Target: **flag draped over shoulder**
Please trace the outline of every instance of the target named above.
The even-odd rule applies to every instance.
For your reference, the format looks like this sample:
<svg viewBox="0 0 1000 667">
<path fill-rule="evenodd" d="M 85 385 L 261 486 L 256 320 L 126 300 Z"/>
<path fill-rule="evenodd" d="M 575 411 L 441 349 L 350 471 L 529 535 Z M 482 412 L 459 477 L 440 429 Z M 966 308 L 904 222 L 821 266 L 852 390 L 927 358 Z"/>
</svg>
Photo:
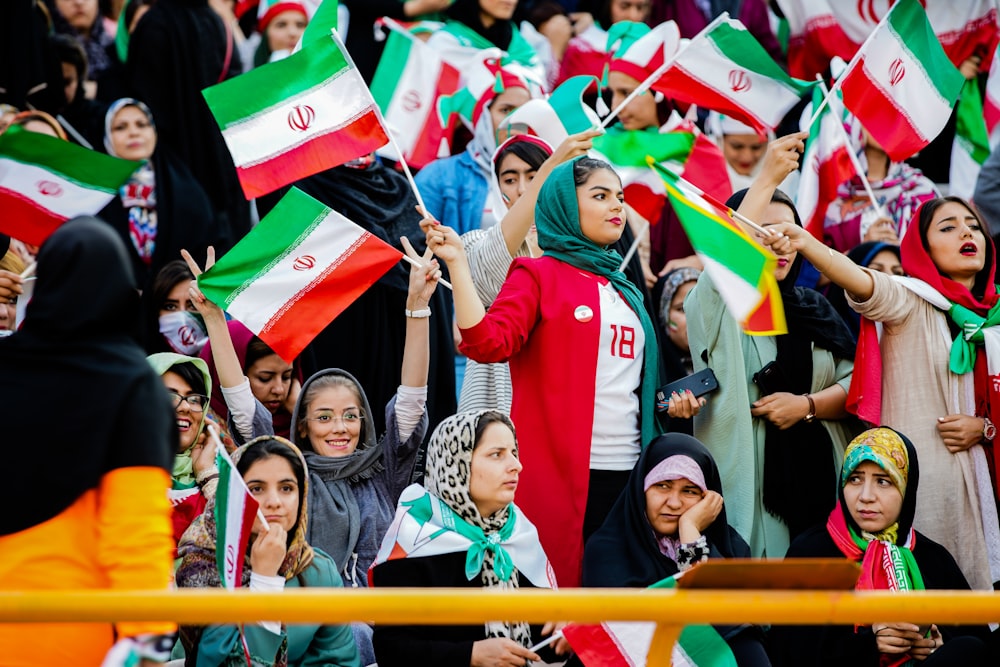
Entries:
<svg viewBox="0 0 1000 667">
<path fill-rule="evenodd" d="M 372 80 L 371 92 L 409 165 L 419 168 L 438 158 L 450 155 L 451 123 L 443 122 L 437 111 L 438 101 L 441 97 L 454 94 L 459 88 L 459 71 L 440 57 L 433 49 L 398 23 L 384 18 L 382 22 L 389 31 L 384 50 Z M 399 160 L 391 144 L 379 150 L 379 154 L 393 160 Z"/>
<path fill-rule="evenodd" d="M 774 255 L 747 235 L 739 225 L 731 219 L 729 209 L 699 192 L 662 165 L 650 159 L 649 164 L 664 182 L 669 199 L 696 253 L 702 261 L 734 319 L 741 323 L 744 332 L 751 335 L 774 335 L 788 333 L 778 285 L 775 277 L 776 259 Z"/>
<path fill-rule="evenodd" d="M 678 52 L 664 74 L 650 87 L 672 98 L 721 112 L 761 131 L 774 129 L 785 115 L 816 84 L 790 78 L 774 61 L 741 22 L 723 13 Z"/>
<path fill-rule="evenodd" d="M 259 504 L 251 495 L 245 482 L 223 446 L 217 448 L 216 461 L 219 472 L 219 477 L 215 501 L 216 549 L 216 561 L 221 581 L 226 589 L 240 588 L 245 553 Z"/>
<path fill-rule="evenodd" d="M 825 107 L 811 125 L 804 152 L 796 202 L 804 227 L 821 242 L 824 238 L 824 221 L 828 207 L 837 197 L 837 189 L 840 184 L 853 177 L 855 172 L 848 153 L 851 148 L 847 142 L 847 135 L 843 128 L 839 100 L 832 100 L 829 106 Z M 816 88 L 813 97 L 813 109 L 818 108 L 823 98 L 822 90 Z"/>
<path fill-rule="evenodd" d="M 563 628 L 563 634 L 585 667 L 640 667 L 646 665 L 655 629 L 655 622 L 604 622 L 596 625 L 588 625 L 572 623 Z M 691 625 L 683 629 L 672 651 L 671 664 L 675 667 L 737 667 L 736 659 L 726 642 L 711 625 Z M 678 574 L 653 585 L 649 588 L 675 588 Z"/>
<path fill-rule="evenodd" d="M 861 49 L 839 80 L 845 106 L 859 119 L 865 128 L 881 145 L 893 161 L 901 161 L 913 155 L 937 136 L 948 121 L 965 79 L 944 52 L 918 0 L 898 0 Z"/>
<path fill-rule="evenodd" d="M 321 39 L 305 44 L 302 50 L 282 60 L 267 64 L 202 92 L 221 130 L 234 162 L 247 199 L 260 196 L 295 181 L 375 151 L 389 141 L 370 92 L 342 45 L 330 35 L 330 39 Z"/>
<path fill-rule="evenodd" d="M 29 244 L 40 245 L 62 223 L 76 215 L 95 215 L 116 196 L 118 189 L 139 167 L 141 163 L 108 156 L 50 136 L 25 130 L 14 125 L 0 136 L 0 231 Z"/>
<path fill-rule="evenodd" d="M 402 253 L 298 189 L 292 188 L 260 223 L 210 269 L 198 277 L 198 283 L 205 295 L 258 336 L 286 361 L 293 361 L 309 342 L 350 304 L 402 258 Z"/>
</svg>

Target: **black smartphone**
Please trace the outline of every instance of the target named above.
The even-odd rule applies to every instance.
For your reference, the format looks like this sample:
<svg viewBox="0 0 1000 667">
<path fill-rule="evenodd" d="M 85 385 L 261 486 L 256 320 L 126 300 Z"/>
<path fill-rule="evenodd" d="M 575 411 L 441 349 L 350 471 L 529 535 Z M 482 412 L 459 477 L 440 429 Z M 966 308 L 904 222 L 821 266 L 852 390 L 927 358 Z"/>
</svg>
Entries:
<svg viewBox="0 0 1000 667">
<path fill-rule="evenodd" d="M 758 387 L 762 396 L 768 395 L 782 391 L 788 391 L 790 384 L 785 374 L 775 361 L 772 361 L 767 364 L 759 371 L 753 375 L 752 380 Z"/>
<path fill-rule="evenodd" d="M 662 386 L 656 392 L 657 406 L 664 406 L 656 408 L 661 412 L 667 409 L 666 405 L 672 393 L 683 394 L 686 390 L 690 389 L 696 398 L 703 396 L 718 389 L 718 380 L 710 367 Z"/>
</svg>

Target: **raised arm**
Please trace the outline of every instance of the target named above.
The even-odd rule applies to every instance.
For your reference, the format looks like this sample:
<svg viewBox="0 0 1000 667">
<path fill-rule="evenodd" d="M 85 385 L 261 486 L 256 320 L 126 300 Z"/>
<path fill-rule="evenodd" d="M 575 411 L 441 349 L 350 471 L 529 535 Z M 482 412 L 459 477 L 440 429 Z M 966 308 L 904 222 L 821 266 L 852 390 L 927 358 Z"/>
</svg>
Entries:
<svg viewBox="0 0 1000 667">
<path fill-rule="evenodd" d="M 568 137 L 558 146 L 551 156 L 542 163 L 524 193 L 513 205 L 500 223 L 506 246 L 510 255 L 515 257 L 534 221 L 534 212 L 541 187 L 554 168 L 566 161 L 585 154 L 592 146 L 593 138 L 602 134 L 604 130 L 589 130 Z"/>
<path fill-rule="evenodd" d="M 418 255 L 404 236 L 401 240 L 408 255 L 422 266 L 410 266 L 408 294 L 406 304 L 407 315 L 403 359 L 401 371 L 401 385 L 408 387 L 426 387 L 428 378 L 430 350 L 429 335 L 430 301 L 436 289 L 441 273 L 437 260 L 433 259 L 432 252 L 428 247 L 423 256 Z"/>
<path fill-rule="evenodd" d="M 460 329 L 469 329 L 480 323 L 485 316 L 486 312 L 474 286 L 469 265 L 461 239 L 454 230 L 426 216 L 421 222 L 421 228 L 426 234 L 427 247 L 433 251 L 434 255 L 446 263 L 453 287 L 456 323 Z"/>
<path fill-rule="evenodd" d="M 747 232 L 780 256 L 799 251 L 818 270 L 832 282 L 843 288 L 858 301 L 864 301 L 871 297 L 875 285 L 869 275 L 845 256 L 822 243 L 803 228 L 791 223 L 782 223 L 767 227 L 771 234 L 765 235 L 745 226 Z M 738 210 L 741 214 L 754 221 L 761 220 L 774 192 L 787 175 L 797 168 L 800 153 L 804 148 L 805 131 L 783 136 L 770 143 L 759 174 L 752 184 Z"/>
</svg>

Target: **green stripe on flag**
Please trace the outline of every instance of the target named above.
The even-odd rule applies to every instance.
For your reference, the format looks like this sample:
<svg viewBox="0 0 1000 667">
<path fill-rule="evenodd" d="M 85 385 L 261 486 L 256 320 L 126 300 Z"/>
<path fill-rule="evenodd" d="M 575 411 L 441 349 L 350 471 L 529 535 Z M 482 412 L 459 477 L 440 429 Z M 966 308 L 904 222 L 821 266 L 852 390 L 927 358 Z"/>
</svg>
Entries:
<svg viewBox="0 0 1000 667">
<path fill-rule="evenodd" d="M 0 136 L 0 156 L 25 164 L 31 164 L 56 174 L 80 187 L 98 190 L 112 194 L 141 166 L 141 162 L 126 160 L 96 152 L 54 137 L 29 131 L 17 126 L 12 126 Z"/>
<path fill-rule="evenodd" d="M 950 103 L 954 103 L 956 90 L 960 90 L 965 80 L 960 71 L 951 63 L 918 0 L 900 0 L 891 9 L 887 26 L 898 43 L 908 50 L 926 74 L 927 79 L 933 84 L 941 97 Z"/>
<path fill-rule="evenodd" d="M 815 84 L 790 78 L 770 56 L 755 37 L 746 30 L 734 27 L 728 23 L 722 22 L 709 33 L 708 37 L 725 57 L 741 66 L 767 77 L 788 88 L 800 97 Z"/>
<path fill-rule="evenodd" d="M 273 107 L 288 103 L 289 99 L 310 91 L 352 70 L 345 57 L 332 38 L 325 40 L 319 40 L 305 46 L 301 51 L 282 60 L 259 67 L 223 83 L 204 89 L 202 93 L 222 129 L 265 113 Z"/>
<path fill-rule="evenodd" d="M 326 217 L 331 210 L 307 194 L 293 187 L 258 225 L 210 269 L 198 277 L 198 284 L 207 298 L 225 309 L 250 285 L 260 276 L 265 274 L 276 264 L 293 252 L 300 244 Z"/>
<path fill-rule="evenodd" d="M 726 642 L 715 628 L 710 625 L 687 625 L 682 631 L 678 639 L 678 645 L 696 667 L 737 667 L 737 663 L 732 651 Z M 652 589 L 665 588 L 677 588 L 676 578 L 681 575 L 674 575 L 648 586 Z"/>
<path fill-rule="evenodd" d="M 676 175 L 658 163 L 653 162 L 649 165 L 659 174 L 664 181 L 670 201 L 694 249 L 699 253 L 724 265 L 741 279 L 756 287 L 761 283 L 761 276 L 768 268 L 768 261 L 774 261 L 772 255 L 731 223 L 719 218 L 715 212 L 703 210 L 693 202 L 680 190 Z"/>
<path fill-rule="evenodd" d="M 962 147 L 978 164 L 982 165 L 989 156 L 991 152 L 984 116 L 982 98 L 977 81 L 973 79 L 965 81 L 957 106 L 955 139 Z"/>
<path fill-rule="evenodd" d="M 336 29 L 338 25 L 338 8 L 339 4 L 338 0 L 323 0 L 309 21 L 301 37 L 301 43 L 303 47 L 323 37 L 330 37 L 331 30 Z"/>
<path fill-rule="evenodd" d="M 373 77 L 370 88 L 373 97 L 382 112 L 386 112 L 396 91 L 408 62 L 411 48 L 411 39 L 394 30 L 390 30 L 383 53 Z"/>
<path fill-rule="evenodd" d="M 682 162 L 686 161 L 694 145 L 696 138 L 692 132 L 674 132 L 660 133 L 656 127 L 643 130 L 618 130 L 611 128 L 604 134 L 595 138 L 593 142 L 594 148 L 605 156 L 612 164 L 624 167 L 647 167 L 647 156 L 652 156 L 656 162 L 668 160 Z"/>
<path fill-rule="evenodd" d="M 217 452 L 216 457 L 217 468 L 219 472 L 219 476 L 216 489 L 214 515 L 216 527 L 216 563 L 220 579 L 224 582 L 226 567 L 226 554 L 225 545 L 229 499 L 229 489 L 230 479 L 233 472 L 232 468 L 222 454 Z"/>
</svg>

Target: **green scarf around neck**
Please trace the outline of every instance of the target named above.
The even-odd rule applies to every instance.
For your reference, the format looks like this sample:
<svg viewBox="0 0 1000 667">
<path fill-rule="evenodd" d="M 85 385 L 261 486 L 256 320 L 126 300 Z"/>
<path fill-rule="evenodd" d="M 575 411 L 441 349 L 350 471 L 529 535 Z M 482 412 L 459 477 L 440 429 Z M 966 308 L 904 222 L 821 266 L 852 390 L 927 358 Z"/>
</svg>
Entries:
<svg viewBox="0 0 1000 667">
<path fill-rule="evenodd" d="M 198 370 L 204 378 L 206 396 L 211 397 L 212 383 L 207 363 L 201 358 L 186 356 L 171 352 L 166 352 L 149 355 L 147 361 L 158 375 L 162 376 L 174 366 L 183 363 L 192 363 Z M 172 472 L 173 483 L 176 490 L 193 488 L 196 482 L 190 450 L 183 452 L 179 452 L 175 456 Z M 201 418 L 195 438 L 195 443 L 200 436 L 205 424 L 208 406 L 206 406 Z"/>
<path fill-rule="evenodd" d="M 953 303 L 948 313 L 950 318 L 959 328 L 961 333 L 954 338 L 950 352 L 949 369 L 954 373 L 959 375 L 972 371 L 974 367 L 977 353 L 976 347 L 985 343 L 983 330 L 1000 324 L 1000 301 L 990 309 L 985 318 L 957 303 Z"/>
<path fill-rule="evenodd" d="M 658 343 L 653 323 L 645 309 L 642 292 L 619 269 L 623 259 L 614 249 L 597 245 L 583 234 L 580 227 L 577 193 L 574 177 L 574 167 L 581 157 L 555 168 L 543 185 L 539 194 L 535 215 L 539 246 L 544 250 L 544 254 L 591 273 L 607 278 L 623 297 L 641 322 L 645 339 L 642 379 L 640 389 L 640 419 L 642 448 L 663 432 L 654 414 L 655 394 L 659 379 Z"/>
</svg>

